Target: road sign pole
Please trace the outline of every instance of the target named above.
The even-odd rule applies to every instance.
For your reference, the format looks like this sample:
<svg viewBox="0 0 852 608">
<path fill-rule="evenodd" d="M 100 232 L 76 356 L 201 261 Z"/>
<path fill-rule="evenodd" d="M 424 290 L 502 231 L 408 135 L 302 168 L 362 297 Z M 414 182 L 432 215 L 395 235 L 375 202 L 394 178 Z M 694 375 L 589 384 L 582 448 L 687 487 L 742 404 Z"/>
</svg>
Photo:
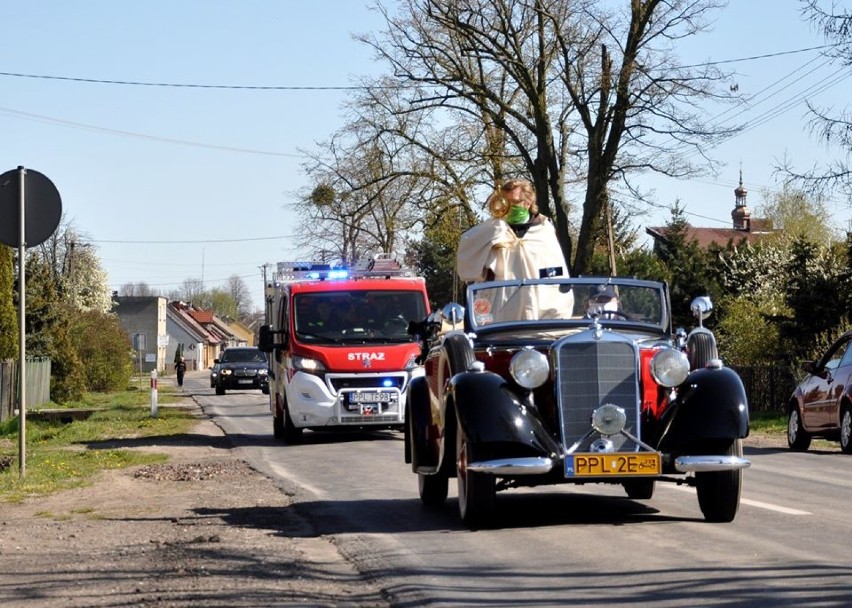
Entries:
<svg viewBox="0 0 852 608">
<path fill-rule="evenodd" d="M 25 210 L 25 193 L 26 169 L 22 166 L 18 166 L 19 178 L 19 255 L 18 260 L 19 270 L 19 392 L 19 474 L 22 479 L 26 474 L 26 325 L 26 286 L 25 277 L 26 255 Z"/>
</svg>

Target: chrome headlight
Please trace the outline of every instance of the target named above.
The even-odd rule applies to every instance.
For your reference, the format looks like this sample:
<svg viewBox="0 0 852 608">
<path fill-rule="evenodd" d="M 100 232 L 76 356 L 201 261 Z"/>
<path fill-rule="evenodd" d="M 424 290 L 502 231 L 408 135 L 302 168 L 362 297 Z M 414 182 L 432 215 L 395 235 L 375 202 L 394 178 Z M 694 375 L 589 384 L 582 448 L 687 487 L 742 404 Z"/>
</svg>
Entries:
<svg viewBox="0 0 852 608">
<path fill-rule="evenodd" d="M 234 370 L 228 369 L 227 368 L 225 369 L 220 370 L 220 374 L 224 376 L 227 376 L 232 374 Z"/>
<path fill-rule="evenodd" d="M 689 371 L 689 363 L 685 354 L 678 350 L 671 348 L 663 348 L 656 353 L 651 360 L 650 365 L 650 371 L 655 381 L 662 386 L 669 388 L 678 386 L 684 382 L 688 375 Z"/>
<path fill-rule="evenodd" d="M 547 380 L 550 371 L 548 362 L 546 356 L 540 352 L 533 349 L 524 349 L 512 357 L 509 368 L 510 373 L 515 381 L 524 388 L 531 389 L 541 386 Z"/>
<path fill-rule="evenodd" d="M 268 375 L 268 369 L 259 369 L 257 373 L 259 374 L 257 375 L 263 376 Z"/>
</svg>

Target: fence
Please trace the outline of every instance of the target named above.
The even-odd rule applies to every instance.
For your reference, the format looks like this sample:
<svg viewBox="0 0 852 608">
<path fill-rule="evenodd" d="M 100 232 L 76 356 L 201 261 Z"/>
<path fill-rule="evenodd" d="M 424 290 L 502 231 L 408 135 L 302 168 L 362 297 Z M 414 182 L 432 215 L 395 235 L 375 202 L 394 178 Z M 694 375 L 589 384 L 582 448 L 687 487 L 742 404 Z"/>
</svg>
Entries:
<svg viewBox="0 0 852 608">
<path fill-rule="evenodd" d="M 792 369 L 785 366 L 756 366 L 729 366 L 740 375 L 744 385 L 750 411 L 778 412 L 783 411 L 798 382 L 797 378 Z"/>
<path fill-rule="evenodd" d="M 26 371 L 26 383 L 27 409 L 41 405 L 50 401 L 50 386 L 51 362 L 49 358 L 43 357 L 27 358 Z M 13 416 L 18 402 L 18 366 L 16 361 L 10 359 L 0 362 L 0 422 Z"/>
</svg>

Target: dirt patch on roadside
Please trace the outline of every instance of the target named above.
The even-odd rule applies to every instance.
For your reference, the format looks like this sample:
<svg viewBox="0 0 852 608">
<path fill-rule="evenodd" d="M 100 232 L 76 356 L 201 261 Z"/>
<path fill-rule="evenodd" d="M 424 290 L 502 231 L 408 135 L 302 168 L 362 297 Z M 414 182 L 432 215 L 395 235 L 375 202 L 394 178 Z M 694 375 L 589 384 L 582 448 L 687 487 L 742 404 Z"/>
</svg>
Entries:
<svg viewBox="0 0 852 608">
<path fill-rule="evenodd" d="M 238 458 L 213 422 L 201 418 L 192 435 L 209 437 L 212 441 L 172 442 L 141 448 L 170 454 L 168 463 L 102 472 L 93 485 L 15 504 L 0 503 L 0 605 L 8 608 L 148 606 L 152 607 L 243 606 L 387 606 L 377 585 L 363 579 L 326 538 L 316 536 L 309 523 L 292 508 L 289 498 L 268 479 Z"/>
</svg>

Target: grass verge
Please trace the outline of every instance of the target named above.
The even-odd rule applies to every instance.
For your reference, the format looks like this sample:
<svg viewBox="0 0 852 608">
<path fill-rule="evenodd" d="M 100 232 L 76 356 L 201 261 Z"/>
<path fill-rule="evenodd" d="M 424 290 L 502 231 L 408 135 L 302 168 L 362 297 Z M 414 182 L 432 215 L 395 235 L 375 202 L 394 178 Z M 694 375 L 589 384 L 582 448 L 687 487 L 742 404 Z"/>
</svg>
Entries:
<svg viewBox="0 0 852 608">
<path fill-rule="evenodd" d="M 95 410 L 88 418 L 71 422 L 26 418 L 26 474 L 21 478 L 18 439 L 19 422 L 17 416 L 0 424 L 0 501 L 18 502 L 28 497 L 43 495 L 62 490 L 87 485 L 99 471 L 164 461 L 168 457 L 164 454 L 101 446 L 104 442 L 119 443 L 123 440 L 186 434 L 197 419 L 187 410 L 168 406 L 181 400 L 169 390 L 159 389 L 158 404 L 165 407 L 160 407 L 156 419 L 151 417 L 150 392 L 134 390 L 107 394 L 95 393 L 87 394 L 82 401 L 62 405 L 72 409 L 89 408 Z"/>
<path fill-rule="evenodd" d="M 750 412 L 750 431 L 769 434 L 786 434 L 787 424 L 787 416 L 782 412 L 764 411 L 758 412 Z"/>
</svg>

